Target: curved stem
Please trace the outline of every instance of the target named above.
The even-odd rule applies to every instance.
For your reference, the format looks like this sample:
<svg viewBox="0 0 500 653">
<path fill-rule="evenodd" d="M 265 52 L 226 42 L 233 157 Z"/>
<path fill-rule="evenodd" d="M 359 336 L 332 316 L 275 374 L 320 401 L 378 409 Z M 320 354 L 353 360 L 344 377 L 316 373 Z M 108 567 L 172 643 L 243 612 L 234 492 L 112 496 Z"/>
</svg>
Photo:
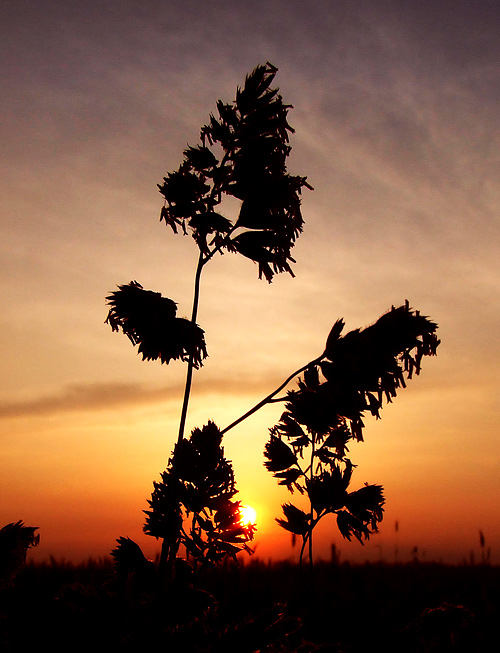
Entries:
<svg viewBox="0 0 500 653">
<path fill-rule="evenodd" d="M 310 511 L 310 515 L 311 529 L 309 535 L 309 549 L 308 547 L 309 561 L 310 575 L 311 585 L 313 585 L 313 530 L 315 525 L 314 520 L 314 511 L 313 506 L 311 501 Z M 310 476 L 310 480 L 312 481 L 314 477 L 313 466 L 315 451 L 315 443 L 314 434 L 312 434 L 311 441 L 311 453 Z"/>
<path fill-rule="evenodd" d="M 282 401 L 285 399 L 274 400 L 274 397 L 289 384 L 291 380 L 301 373 L 308 369 L 309 366 L 317 364 L 323 359 L 324 355 L 323 353 L 322 355 L 295 371 L 276 389 L 258 403 L 252 408 L 239 418 L 222 430 L 221 433 L 224 434 L 256 412 L 265 405 L 274 401 Z"/>
<path fill-rule="evenodd" d="M 183 439 L 190 395 L 194 365 L 194 349 L 190 355 L 188 364 L 183 402 L 179 425 L 178 442 L 179 442 Z M 193 303 L 191 321 L 193 325 L 196 324 L 199 301 L 201 274 L 203 267 L 206 261 L 203 257 L 201 251 L 200 252 L 196 273 L 195 280 Z"/>
<path fill-rule="evenodd" d="M 299 556 L 299 567 L 302 568 L 302 566 L 303 556 L 306 544 L 308 540 L 309 533 L 307 533 L 303 538 L 302 544 Z"/>
</svg>

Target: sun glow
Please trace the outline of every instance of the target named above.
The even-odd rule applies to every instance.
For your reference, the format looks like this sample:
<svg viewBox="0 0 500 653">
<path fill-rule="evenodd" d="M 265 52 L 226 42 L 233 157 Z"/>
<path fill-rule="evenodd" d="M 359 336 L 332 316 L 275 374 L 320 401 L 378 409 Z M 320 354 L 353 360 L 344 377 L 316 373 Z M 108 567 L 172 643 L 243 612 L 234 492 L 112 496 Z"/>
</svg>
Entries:
<svg viewBox="0 0 500 653">
<path fill-rule="evenodd" d="M 240 510 L 240 521 L 244 526 L 251 525 L 249 524 L 255 525 L 257 516 L 256 511 L 250 506 L 246 505 L 242 505 L 239 510 Z"/>
</svg>

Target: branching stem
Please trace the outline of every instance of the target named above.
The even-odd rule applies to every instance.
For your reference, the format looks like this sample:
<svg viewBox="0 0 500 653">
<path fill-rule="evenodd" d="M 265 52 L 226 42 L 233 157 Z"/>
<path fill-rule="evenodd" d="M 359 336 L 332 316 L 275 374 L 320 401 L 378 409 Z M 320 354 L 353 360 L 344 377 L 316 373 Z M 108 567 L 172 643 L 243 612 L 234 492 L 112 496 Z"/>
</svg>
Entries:
<svg viewBox="0 0 500 653">
<path fill-rule="evenodd" d="M 306 370 L 311 366 L 318 364 L 323 359 L 324 355 L 323 353 L 322 355 L 292 373 L 280 386 L 259 402 L 252 408 L 221 431 L 222 434 L 224 434 L 249 417 L 256 412 L 266 404 L 284 400 L 285 398 L 275 399 L 275 396 L 282 390 L 298 375 Z"/>
</svg>

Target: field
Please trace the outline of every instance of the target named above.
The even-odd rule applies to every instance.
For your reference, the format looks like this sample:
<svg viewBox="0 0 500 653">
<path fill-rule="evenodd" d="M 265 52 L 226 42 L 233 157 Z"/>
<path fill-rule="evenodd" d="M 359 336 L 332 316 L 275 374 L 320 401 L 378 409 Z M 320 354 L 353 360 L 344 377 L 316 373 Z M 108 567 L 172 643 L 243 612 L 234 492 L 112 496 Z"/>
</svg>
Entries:
<svg viewBox="0 0 500 653">
<path fill-rule="evenodd" d="M 159 607 L 150 600 L 147 583 L 130 577 L 123 584 L 117 583 L 111 561 L 106 560 L 78 565 L 66 563 L 28 564 L 18 575 L 13 586 L 0 589 L 0 649 L 6 653 L 39 650 L 46 645 L 50 651 L 164 651 L 189 653 L 304 652 L 314 651 L 351 653 L 361 651 L 462 651 L 473 652 L 494 650 L 500 616 L 500 567 L 485 565 L 450 566 L 430 563 L 415 563 L 404 565 L 369 564 L 361 565 L 319 563 L 315 566 L 314 587 L 309 574 L 288 563 L 268 564 L 252 559 L 237 567 L 232 564 L 206 572 L 197 579 L 196 589 L 189 582 L 178 586 L 171 601 Z"/>
</svg>

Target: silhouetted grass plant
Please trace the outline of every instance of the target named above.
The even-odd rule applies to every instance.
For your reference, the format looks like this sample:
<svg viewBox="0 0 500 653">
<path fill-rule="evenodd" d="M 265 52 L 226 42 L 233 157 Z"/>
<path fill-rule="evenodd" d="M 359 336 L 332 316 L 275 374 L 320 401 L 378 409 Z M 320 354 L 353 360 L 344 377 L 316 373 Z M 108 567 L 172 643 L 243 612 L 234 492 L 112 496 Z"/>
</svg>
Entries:
<svg viewBox="0 0 500 653">
<path fill-rule="evenodd" d="M 271 283 L 275 275 L 285 272 L 293 276 L 291 251 L 303 228 L 301 189 L 313 190 L 305 177 L 289 175 L 286 163 L 291 150 L 288 106 L 272 83 L 278 70 L 268 62 L 249 73 L 232 103 L 217 102 L 215 111 L 201 130 L 199 144 L 185 148 L 179 169 L 166 175 L 158 188 L 165 201 L 159 219 L 176 234 L 191 235 L 198 250 L 191 319 L 177 317 L 177 302 L 132 281 L 107 295 L 109 326 L 126 334 L 144 360 L 157 360 L 166 365 L 178 360 L 186 365 L 186 380 L 176 442 L 167 466 L 153 486 L 143 532 L 163 542 L 158 564 L 147 559 L 136 542 L 121 536 L 112 552 L 115 576 L 103 595 L 92 594 L 75 584 L 68 589 L 63 605 L 93 605 L 98 599 L 104 601 L 122 627 L 124 613 L 128 621 L 119 645 L 123 650 L 154 647 L 193 651 L 307 651 L 319 648 L 297 635 L 301 616 L 287 613 L 280 602 L 274 602 L 260 613 L 231 615 L 225 603 L 225 618 L 218 610 L 221 601 L 199 583 L 203 571 L 206 578 L 223 577 L 229 592 L 229 580 L 223 563 L 243 551 L 250 553 L 256 525 L 243 523 L 232 465 L 223 452 L 223 436 L 266 404 L 283 403 L 284 413 L 272 429 L 264 451 L 265 465 L 281 485 L 306 497 L 310 508 L 305 511 L 290 502 L 283 505 L 283 516 L 276 520 L 281 527 L 302 538 L 301 563 L 307 549 L 312 579 L 314 528 L 325 516 L 333 514 L 342 537 L 362 543 L 376 531 L 383 516 L 383 486 L 373 484 L 350 490 L 354 465 L 348 452 L 351 441 L 362 441 L 365 413 L 379 419 L 383 402 L 391 402 L 412 376 L 420 372 L 422 358 L 437 353 L 436 325 L 406 303 L 389 311 L 370 326 L 343 334 L 344 321 L 335 321 L 320 355 L 293 372 L 273 391 L 224 429 L 211 420 L 186 436 L 185 429 L 194 372 L 201 369 L 208 354 L 204 331 L 197 323 L 202 273 L 209 262 L 217 255 L 240 255 L 257 264 L 259 278 Z M 241 203 L 236 219 L 223 215 L 223 199 L 230 197 Z M 291 575 L 289 580 L 312 611 L 317 604 L 312 594 L 304 594 Z M 287 389 L 296 378 L 299 387 Z"/>
<path fill-rule="evenodd" d="M 0 529 L 0 587 L 12 585 L 17 574 L 23 567 L 26 561 L 27 552 L 30 548 L 35 547 L 39 544 L 40 536 L 37 532 L 39 527 L 31 527 L 25 526 L 21 519 L 17 522 L 8 524 Z"/>
<path fill-rule="evenodd" d="M 165 200 L 159 218 L 175 233 L 190 234 L 198 249 L 191 320 L 177 317 L 177 302 L 132 281 L 106 297 L 110 308 L 107 320 L 113 331 L 123 330 L 145 360 L 158 360 L 165 365 L 178 359 L 188 365 L 177 441 L 166 469 L 155 483 L 143 531 L 163 541 L 159 565 L 148 562 L 136 544 L 122 537 L 112 553 L 119 576 L 155 579 L 157 599 L 177 613 L 183 591 L 196 592 L 193 573 L 249 549 L 256 526 L 242 523 L 232 464 L 224 457 L 223 435 L 268 403 L 284 402 L 285 411 L 278 424 L 270 429 L 270 438 L 264 451 L 266 468 L 292 493 L 296 491 L 307 496 L 310 508 L 307 513 L 290 502 L 283 505 L 284 517 L 276 519 L 280 526 L 302 538 L 301 563 L 307 546 L 312 578 L 314 528 L 327 514 L 334 514 L 342 537 L 362 542 L 375 532 L 383 516 L 384 495 L 381 485 L 366 485 L 354 491 L 349 490 L 354 465 L 348 455 L 348 442 L 363 440 L 364 413 L 379 417 L 384 398 L 390 403 L 411 376 L 420 372 L 422 358 L 437 353 L 436 325 L 405 304 L 386 313 L 373 326 L 342 335 L 344 323 L 338 319 L 331 330 L 322 354 L 291 374 L 281 385 L 235 421 L 221 430 L 212 420 L 186 437 L 185 428 L 194 371 L 201 369 L 208 354 L 203 330 L 197 323 L 202 271 L 217 254 L 239 254 L 258 264 L 258 275 L 270 283 L 276 273 L 293 273 L 291 251 L 303 228 L 300 195 L 303 188 L 312 189 L 305 177 L 289 175 L 285 162 L 290 153 L 288 113 L 290 108 L 272 85 L 277 69 L 267 62 L 248 74 L 233 103 L 216 102 L 217 111 L 200 131 L 200 143 L 184 150 L 184 158 L 177 171 L 169 173 L 158 187 Z M 224 196 L 239 199 L 240 207 L 236 220 L 220 213 Z M 299 374 L 298 388 L 279 396 Z M 191 604 L 206 598 L 190 594 Z M 200 607 L 202 614 L 210 609 L 210 601 Z M 179 556 L 181 545 L 186 553 L 186 560 Z"/>
</svg>

